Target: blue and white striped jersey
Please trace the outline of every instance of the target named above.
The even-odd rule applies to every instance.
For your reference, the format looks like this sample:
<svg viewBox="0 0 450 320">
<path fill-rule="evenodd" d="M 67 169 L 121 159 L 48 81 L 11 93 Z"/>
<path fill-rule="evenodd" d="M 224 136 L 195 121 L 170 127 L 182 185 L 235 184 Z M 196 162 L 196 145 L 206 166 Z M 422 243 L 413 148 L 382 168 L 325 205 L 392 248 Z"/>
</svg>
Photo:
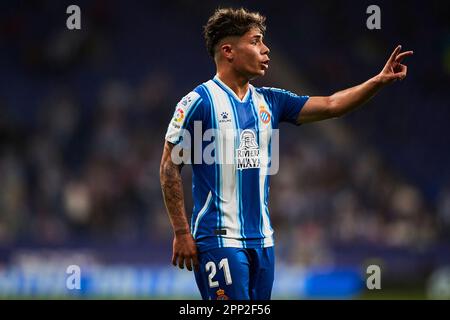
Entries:
<svg viewBox="0 0 450 320">
<path fill-rule="evenodd" d="M 214 248 L 223 247 L 255 248 L 273 246 L 274 242 L 268 207 L 269 189 L 269 170 L 271 159 L 273 131 L 278 129 L 278 124 L 283 121 L 295 124 L 298 115 L 309 96 L 299 96 L 286 90 L 271 88 L 255 88 L 251 84 L 245 97 L 241 101 L 234 92 L 216 76 L 212 79 L 198 86 L 178 103 L 173 117 L 167 131 L 166 140 L 174 144 L 178 144 L 189 136 L 192 160 L 195 153 L 200 154 L 201 161 L 196 160 L 192 161 L 193 174 L 192 188 L 194 204 L 191 222 L 191 231 L 201 252 Z M 214 162 L 206 159 L 208 155 L 214 156 Z"/>
</svg>

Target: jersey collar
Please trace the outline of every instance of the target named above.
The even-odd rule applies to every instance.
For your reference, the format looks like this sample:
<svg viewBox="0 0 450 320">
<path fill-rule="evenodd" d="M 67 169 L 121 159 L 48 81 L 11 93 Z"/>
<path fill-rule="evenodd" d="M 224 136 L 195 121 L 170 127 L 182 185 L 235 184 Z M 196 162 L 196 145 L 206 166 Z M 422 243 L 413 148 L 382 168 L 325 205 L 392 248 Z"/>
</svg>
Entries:
<svg viewBox="0 0 450 320">
<path fill-rule="evenodd" d="M 241 103 L 246 103 L 248 100 L 250 96 L 252 86 L 253 85 L 249 84 L 249 87 L 245 95 L 242 100 L 235 94 L 235 92 L 222 81 L 221 81 L 217 75 L 215 75 L 213 79 L 214 82 L 222 89 L 230 95 L 236 100 Z"/>
</svg>

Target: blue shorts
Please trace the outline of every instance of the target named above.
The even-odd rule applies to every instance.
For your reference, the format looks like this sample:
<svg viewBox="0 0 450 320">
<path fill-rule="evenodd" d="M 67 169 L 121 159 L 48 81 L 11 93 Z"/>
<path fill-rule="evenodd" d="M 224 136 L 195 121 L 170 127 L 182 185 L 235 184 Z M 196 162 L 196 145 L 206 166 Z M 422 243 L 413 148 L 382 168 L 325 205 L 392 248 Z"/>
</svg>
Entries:
<svg viewBox="0 0 450 320">
<path fill-rule="evenodd" d="M 199 254 L 200 271 L 194 272 L 197 284 L 203 300 L 270 300 L 274 277 L 274 247 L 267 248 L 217 248 Z"/>
</svg>

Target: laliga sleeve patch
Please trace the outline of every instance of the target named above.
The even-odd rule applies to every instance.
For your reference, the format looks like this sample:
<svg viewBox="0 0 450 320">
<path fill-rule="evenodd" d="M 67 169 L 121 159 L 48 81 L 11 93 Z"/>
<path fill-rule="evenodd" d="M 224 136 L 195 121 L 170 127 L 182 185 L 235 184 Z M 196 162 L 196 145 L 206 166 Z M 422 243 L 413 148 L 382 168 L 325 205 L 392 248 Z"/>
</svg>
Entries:
<svg viewBox="0 0 450 320">
<path fill-rule="evenodd" d="M 200 97 L 197 92 L 190 92 L 190 93 L 182 98 L 178 103 L 175 109 L 175 111 L 172 119 L 172 123 L 177 129 L 177 127 L 182 125 L 186 119 L 191 107 L 195 104 Z"/>
<path fill-rule="evenodd" d="M 194 107 L 199 103 L 200 95 L 195 92 L 191 92 L 183 97 L 177 104 L 166 134 L 166 140 L 175 144 L 179 142 L 181 137 L 183 133 L 183 127 L 186 128 L 189 124 L 191 117 Z"/>
</svg>

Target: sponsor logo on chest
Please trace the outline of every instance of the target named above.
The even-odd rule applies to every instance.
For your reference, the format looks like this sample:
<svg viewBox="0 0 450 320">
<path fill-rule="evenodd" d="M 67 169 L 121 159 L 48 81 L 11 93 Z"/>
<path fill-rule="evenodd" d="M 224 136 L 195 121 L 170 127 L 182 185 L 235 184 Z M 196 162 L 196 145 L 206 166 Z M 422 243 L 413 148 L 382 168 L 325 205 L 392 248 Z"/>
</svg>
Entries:
<svg viewBox="0 0 450 320">
<path fill-rule="evenodd" d="M 257 141 L 255 132 L 251 129 L 246 129 L 241 132 L 240 137 L 240 144 L 238 149 L 236 149 L 236 168 L 240 170 L 247 169 L 256 168 L 260 168 L 260 150 Z"/>
</svg>

